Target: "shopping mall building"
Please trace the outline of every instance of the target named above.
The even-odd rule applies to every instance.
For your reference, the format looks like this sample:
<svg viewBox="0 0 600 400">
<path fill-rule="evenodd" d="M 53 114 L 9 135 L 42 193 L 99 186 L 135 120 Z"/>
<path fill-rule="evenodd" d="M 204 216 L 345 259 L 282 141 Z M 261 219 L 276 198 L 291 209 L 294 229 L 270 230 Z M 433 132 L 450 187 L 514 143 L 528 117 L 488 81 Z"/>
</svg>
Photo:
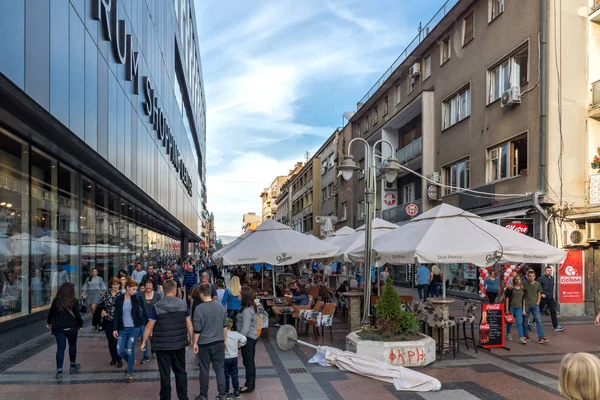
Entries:
<svg viewBox="0 0 600 400">
<path fill-rule="evenodd" d="M 136 261 L 162 266 L 166 261 L 197 255 L 206 207 L 205 178 L 205 102 L 194 8 L 189 0 L 122 1 L 112 0 L 77 0 L 29 1 L 2 1 L 0 8 L 0 288 L 0 353 L 45 331 L 45 319 L 48 307 L 59 285 L 66 281 L 74 282 L 78 291 L 93 267 L 105 281 Z"/>
</svg>

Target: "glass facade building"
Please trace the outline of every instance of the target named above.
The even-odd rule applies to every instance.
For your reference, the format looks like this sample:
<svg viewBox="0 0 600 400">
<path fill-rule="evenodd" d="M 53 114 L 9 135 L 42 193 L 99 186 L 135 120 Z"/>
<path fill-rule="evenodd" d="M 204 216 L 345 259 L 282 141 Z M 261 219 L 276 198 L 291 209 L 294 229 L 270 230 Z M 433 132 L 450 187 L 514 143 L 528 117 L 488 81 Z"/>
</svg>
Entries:
<svg viewBox="0 0 600 400">
<path fill-rule="evenodd" d="M 70 0 L 36 1 L 15 0 L 0 3 L 0 288 L 0 332 L 7 340 L 0 344 L 0 353 L 44 331 L 43 319 L 57 288 L 65 281 L 73 282 L 79 290 L 93 267 L 106 281 L 137 261 L 161 266 L 168 261 L 197 255 L 202 227 L 202 215 L 206 208 L 205 161 L 205 103 L 193 5 L 189 0 Z"/>
</svg>

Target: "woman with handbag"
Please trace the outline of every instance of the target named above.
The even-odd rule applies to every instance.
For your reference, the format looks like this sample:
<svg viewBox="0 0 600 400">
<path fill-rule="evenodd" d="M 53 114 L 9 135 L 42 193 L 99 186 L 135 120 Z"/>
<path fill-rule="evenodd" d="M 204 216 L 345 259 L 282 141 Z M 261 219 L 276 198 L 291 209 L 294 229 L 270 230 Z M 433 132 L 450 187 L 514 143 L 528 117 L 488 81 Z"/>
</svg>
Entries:
<svg viewBox="0 0 600 400">
<path fill-rule="evenodd" d="M 523 327 L 524 294 L 524 290 L 521 278 L 518 274 L 513 279 L 512 289 L 507 289 L 506 298 L 506 308 L 510 312 L 504 316 L 507 323 L 506 331 L 508 340 L 512 340 L 511 333 L 512 325 L 516 322 L 518 331 L 520 343 L 525 344 L 527 343 L 524 336 Z M 513 321 L 509 323 L 512 316 Z"/>
<path fill-rule="evenodd" d="M 103 322 L 103 329 L 105 332 L 108 344 L 109 352 L 111 356 L 111 361 L 110 365 L 119 368 L 123 366 L 122 360 L 117 351 L 117 340 L 113 335 L 113 328 L 115 308 L 115 303 L 117 298 L 122 295 L 120 289 L 120 283 L 119 278 L 114 277 L 109 281 L 110 289 L 104 293 L 101 299 L 104 307 L 102 312 Z"/>
<path fill-rule="evenodd" d="M 133 369 L 135 362 L 135 344 L 140 334 L 140 328 L 147 318 L 144 306 L 139 296 L 136 295 L 138 284 L 135 280 L 128 278 L 125 283 L 125 294 L 116 298 L 113 325 L 113 336 L 117 341 L 117 353 L 127 362 L 126 379 L 127 384 L 133 382 Z"/>
<path fill-rule="evenodd" d="M 101 301 L 101 297 L 103 293 L 107 290 L 106 286 L 102 278 L 98 276 L 98 270 L 92 267 L 91 274 L 85 282 L 82 288 L 82 298 L 85 298 L 87 304 L 90 308 L 90 312 L 93 316 L 97 306 Z M 97 324 L 95 327 L 97 331 Z"/>
<path fill-rule="evenodd" d="M 144 285 L 144 291 L 138 294 L 144 306 L 146 318 L 140 328 L 140 340 L 143 341 L 144 334 L 146 326 L 148 322 L 148 318 L 154 305 L 160 300 L 162 296 L 158 292 L 154 291 L 154 282 L 152 278 L 149 278 Z M 140 364 L 147 364 L 150 362 L 148 350 L 148 346 L 147 345 L 143 353 L 143 358 Z M 152 351 L 153 358 L 157 357 L 156 356 L 156 352 Z"/>
<path fill-rule="evenodd" d="M 83 321 L 80 314 L 80 307 L 78 299 L 75 296 L 75 289 L 73 283 L 67 281 L 59 289 L 56 296 L 52 302 L 47 318 L 47 322 L 46 327 L 50 329 L 55 337 L 57 344 L 56 363 L 57 367 L 56 378 L 61 380 L 64 360 L 64 353 L 68 342 L 69 346 L 70 374 L 76 374 L 80 369 L 80 364 L 76 363 L 78 331 L 82 331 Z"/>
</svg>

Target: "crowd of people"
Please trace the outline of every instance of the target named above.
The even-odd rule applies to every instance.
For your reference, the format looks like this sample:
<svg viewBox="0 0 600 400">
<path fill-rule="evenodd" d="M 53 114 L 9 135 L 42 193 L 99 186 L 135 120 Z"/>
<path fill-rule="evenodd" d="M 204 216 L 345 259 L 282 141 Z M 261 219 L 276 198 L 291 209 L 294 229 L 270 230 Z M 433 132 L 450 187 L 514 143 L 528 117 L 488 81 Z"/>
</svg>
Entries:
<svg viewBox="0 0 600 400">
<path fill-rule="evenodd" d="M 171 399 L 171 370 L 174 374 L 177 395 L 180 400 L 188 398 L 185 356 L 188 347 L 198 356 L 200 393 L 196 400 L 207 399 L 211 364 L 216 376 L 218 399 L 240 398 L 242 394 L 254 392 L 256 383 L 255 352 L 258 336 L 257 309 L 254 290 L 243 285 L 239 275 L 232 275 L 226 288 L 222 269 L 217 268 L 210 258 L 196 263 L 186 262 L 180 267 L 178 263 L 170 263 L 164 271 L 155 271 L 153 265 L 148 265 L 145 270 L 140 262 L 129 271 L 122 269 L 105 284 L 96 269 L 92 269 L 81 290 L 81 296 L 77 296 L 74 284 L 70 282 L 63 283 L 52 302 L 47 318 L 47 325 L 57 341 L 56 364 L 56 379 L 62 379 L 65 350 L 69 348 L 70 374 L 76 374 L 81 367 L 77 360 L 77 338 L 83 327 L 82 311 L 89 307 L 94 328 L 105 333 L 111 366 L 125 369 L 125 382 L 132 382 L 136 361 L 136 345 L 139 339 L 142 355 L 141 364 L 146 364 L 155 359 L 159 370 L 161 387 L 160 399 Z M 238 375 L 238 355 L 240 351 L 246 373 L 246 382 L 240 387 Z"/>
</svg>

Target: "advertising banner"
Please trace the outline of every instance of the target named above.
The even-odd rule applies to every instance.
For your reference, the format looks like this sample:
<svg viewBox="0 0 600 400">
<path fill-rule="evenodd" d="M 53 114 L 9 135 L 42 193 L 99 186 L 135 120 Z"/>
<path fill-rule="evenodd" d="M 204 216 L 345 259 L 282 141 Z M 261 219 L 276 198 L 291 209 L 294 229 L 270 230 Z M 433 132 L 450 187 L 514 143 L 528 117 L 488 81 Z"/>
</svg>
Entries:
<svg viewBox="0 0 600 400">
<path fill-rule="evenodd" d="M 559 302 L 562 304 L 570 303 L 575 304 L 584 302 L 584 294 L 583 289 L 584 273 L 583 269 L 584 263 L 584 255 L 582 250 L 569 250 L 566 258 L 564 264 L 560 265 L 559 270 L 559 280 L 558 284 Z"/>
<path fill-rule="evenodd" d="M 480 345 L 485 348 L 495 348 L 504 347 L 504 342 L 505 338 L 504 333 L 504 317 L 505 315 L 504 304 L 494 303 L 496 304 L 483 304 L 481 309 L 480 332 Z"/>
<path fill-rule="evenodd" d="M 499 219 L 499 225 L 514 231 L 528 236 L 533 237 L 533 229 L 534 219 L 523 218 L 521 219 Z"/>
</svg>

